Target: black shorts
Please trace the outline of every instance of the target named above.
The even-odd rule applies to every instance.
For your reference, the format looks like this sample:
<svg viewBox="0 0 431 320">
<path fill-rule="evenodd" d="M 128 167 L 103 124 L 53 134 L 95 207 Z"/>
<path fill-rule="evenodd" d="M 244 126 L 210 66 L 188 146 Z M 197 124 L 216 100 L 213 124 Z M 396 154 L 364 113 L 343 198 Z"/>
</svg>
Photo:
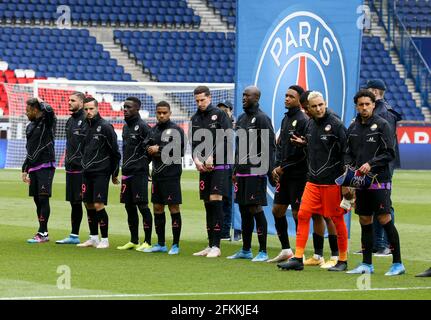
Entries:
<svg viewBox="0 0 431 320">
<path fill-rule="evenodd" d="M 45 168 L 35 171 L 29 173 L 30 182 L 29 189 L 29 196 L 46 196 L 51 197 L 52 189 L 52 184 L 55 172 L 55 168 Z"/>
<path fill-rule="evenodd" d="M 280 180 L 277 184 L 275 188 L 274 199 L 274 204 L 290 205 L 292 209 L 298 210 L 299 208 L 303 192 L 304 192 L 306 181 L 306 177 L 302 178 L 289 179 L 286 175 L 282 175 Z"/>
<path fill-rule="evenodd" d="M 82 194 L 83 174 L 80 172 L 74 173 L 70 173 L 66 172 L 66 201 L 68 201 L 72 203 L 82 202 Z"/>
<path fill-rule="evenodd" d="M 107 205 L 108 194 L 109 188 L 110 175 L 100 175 L 84 174 L 83 177 L 82 191 L 83 195 L 83 201 L 86 203 L 103 203 Z"/>
<path fill-rule="evenodd" d="M 152 180 L 152 187 L 151 202 L 155 204 L 169 205 L 174 204 L 182 204 L 182 198 L 180 178 L 174 178 L 167 180 Z"/>
<path fill-rule="evenodd" d="M 383 189 L 378 190 L 356 190 L 356 202 L 355 213 L 359 215 L 368 216 L 384 214 L 390 213 L 392 203 L 391 200 L 391 190 Z"/>
<path fill-rule="evenodd" d="M 210 195 L 218 195 L 227 196 L 229 188 L 229 179 L 232 179 L 229 175 L 229 170 L 215 170 L 210 172 L 200 173 L 200 179 L 199 183 L 200 197 L 201 200 L 209 201 Z"/>
<path fill-rule="evenodd" d="M 234 198 L 235 202 L 239 205 L 256 205 L 267 206 L 267 180 L 266 176 L 260 176 L 240 177 L 236 176 L 236 182 L 234 186 Z"/>
<path fill-rule="evenodd" d="M 120 203 L 133 204 L 143 203 L 148 204 L 148 175 L 134 175 L 127 178 L 128 179 L 123 179 L 121 183 Z"/>
</svg>

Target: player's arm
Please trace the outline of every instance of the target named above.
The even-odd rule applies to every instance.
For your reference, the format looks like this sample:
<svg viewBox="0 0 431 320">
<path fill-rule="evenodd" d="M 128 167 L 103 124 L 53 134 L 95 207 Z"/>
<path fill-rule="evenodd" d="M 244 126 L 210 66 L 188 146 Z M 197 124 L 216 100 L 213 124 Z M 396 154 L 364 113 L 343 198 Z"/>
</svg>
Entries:
<svg viewBox="0 0 431 320">
<path fill-rule="evenodd" d="M 270 119 L 266 116 L 265 116 L 261 118 L 260 128 L 264 130 L 268 130 L 269 135 L 268 144 L 268 155 L 262 154 L 261 155 L 267 158 L 268 164 L 268 168 L 267 175 L 271 184 L 271 185 L 275 185 L 275 181 L 273 179 L 272 174 L 271 174 L 275 167 L 275 152 L 276 148 L 275 143 L 275 135 L 273 127 Z"/>
<path fill-rule="evenodd" d="M 367 162 L 369 164 L 370 168 L 375 167 L 385 166 L 395 158 L 395 147 L 393 143 L 393 139 L 390 126 L 387 122 L 384 122 L 381 129 L 380 142 L 379 153 Z"/>
<path fill-rule="evenodd" d="M 106 136 L 107 142 L 109 146 L 111 155 L 111 169 L 112 181 L 115 185 L 119 183 L 118 177 L 119 173 L 119 169 L 121 157 L 121 153 L 120 153 L 117 140 L 117 136 L 114 129 L 112 125 L 108 125 L 107 128 Z"/>
</svg>

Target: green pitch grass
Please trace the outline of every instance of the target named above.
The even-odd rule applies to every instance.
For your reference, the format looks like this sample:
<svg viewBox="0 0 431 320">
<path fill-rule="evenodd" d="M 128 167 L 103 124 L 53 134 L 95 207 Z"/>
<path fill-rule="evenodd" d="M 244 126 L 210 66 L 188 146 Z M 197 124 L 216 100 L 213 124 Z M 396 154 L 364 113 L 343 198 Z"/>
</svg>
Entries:
<svg viewBox="0 0 431 320">
<path fill-rule="evenodd" d="M 314 267 L 308 267 L 303 272 L 279 271 L 274 264 L 227 260 L 226 256 L 230 255 L 240 248 L 242 242 L 222 242 L 222 257 L 217 259 L 195 257 L 191 254 L 206 247 L 205 217 L 202 203 L 198 198 L 197 176 L 195 172 L 185 172 L 182 179 L 183 203 L 181 210 L 183 219 L 183 229 L 180 255 L 150 254 L 133 251 L 120 251 L 115 248 L 130 240 L 125 211 L 119 200 L 119 187 L 111 185 L 108 208 L 111 247 L 105 251 L 92 248 L 79 248 L 69 245 L 56 245 L 55 241 L 68 235 L 70 231 L 70 205 L 64 201 L 65 185 L 64 171 L 58 169 L 55 176 L 49 227 L 51 242 L 42 244 L 27 244 L 26 239 L 32 237 L 36 230 L 37 223 L 34 203 L 28 196 L 27 186 L 20 181 L 20 172 L 16 170 L 0 170 L 0 298 L 24 298 L 28 297 L 50 299 L 158 299 L 364 299 L 431 299 L 431 278 L 417 278 L 413 276 L 431 266 L 431 219 L 429 190 L 431 183 L 431 171 L 398 171 L 395 176 L 393 198 L 396 215 L 396 224 L 400 234 L 403 260 L 408 273 L 398 277 L 384 277 L 391 263 L 391 258 L 374 258 L 375 272 L 369 280 L 342 273 L 333 273 Z M 352 219 L 352 229 L 350 253 L 360 248 L 360 229 L 355 214 Z M 270 234 L 268 242 L 269 256 L 274 256 L 280 251 L 277 237 Z M 355 267 L 360 261 L 361 256 L 349 254 L 349 268 Z M 81 241 L 87 240 L 88 228 L 85 216 L 81 228 Z M 171 245 L 170 218 L 167 214 L 167 244 Z M 358 290 L 357 283 L 368 283 L 371 290 Z M 253 235 L 253 252 L 257 254 L 257 238 Z M 310 238 L 308 245 L 307 258 L 312 252 Z M 325 256 L 328 256 L 329 245 L 325 240 Z M 66 279 L 70 274 L 70 290 Z M 157 237 L 153 231 L 153 243 Z M 144 234 L 140 225 L 140 235 Z"/>
</svg>

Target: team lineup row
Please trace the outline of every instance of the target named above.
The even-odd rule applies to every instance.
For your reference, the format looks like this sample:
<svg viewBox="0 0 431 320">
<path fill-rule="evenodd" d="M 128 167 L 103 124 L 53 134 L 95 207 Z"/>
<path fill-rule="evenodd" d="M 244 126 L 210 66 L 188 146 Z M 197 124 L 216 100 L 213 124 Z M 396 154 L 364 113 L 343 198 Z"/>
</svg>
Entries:
<svg viewBox="0 0 431 320">
<path fill-rule="evenodd" d="M 252 85 L 243 91 L 243 112 L 234 125 L 230 113 L 223 110 L 233 108 L 229 103 L 221 104 L 219 108 L 212 105 L 210 89 L 200 85 L 193 91 L 198 111 L 191 118 L 191 136 L 203 128 L 213 136 L 211 150 L 202 149 L 198 138 L 191 141 L 193 160 L 199 173 L 199 194 L 205 205 L 208 246 L 193 255 L 214 258 L 221 256 L 220 244 L 224 216 L 223 202 L 233 188 L 235 201 L 240 207 L 243 248 L 227 258 L 274 262 L 283 270 L 302 270 L 304 266 L 319 263 L 330 271 L 347 271 L 347 229 L 343 217 L 355 197 L 355 211 L 360 220 L 363 263 L 346 273 L 372 273 L 373 231 L 373 217 L 382 226 L 391 246 L 393 263 L 386 275 L 398 275 L 405 272 L 401 257 L 398 232 L 391 217 L 391 182 L 396 151 L 395 127 L 397 119 L 376 112 L 378 106 L 387 114 L 393 114 L 383 100 L 376 98 L 380 82 L 376 80 L 377 86 L 359 90 L 354 99 L 358 114 L 347 130 L 337 115 L 328 109 L 321 93 L 292 85 L 286 90 L 285 101 L 286 112 L 281 124 L 280 134 L 276 140 L 271 120 L 259 107 L 260 90 Z M 172 156 L 175 150 L 184 150 L 184 131 L 170 119 L 170 106 L 165 100 L 156 104 L 157 124 L 151 128 L 139 115 L 141 103 L 136 97 L 129 97 L 124 102 L 123 153 L 120 201 L 124 203 L 127 214 L 131 240 L 117 249 L 134 249 L 145 252 L 168 252 L 165 237 L 166 216 L 164 210 L 168 206 L 172 222 L 173 243 L 168 254 L 178 254 L 181 229 L 181 161 L 166 162 L 162 154 Z M 72 232 L 70 236 L 56 243 L 103 249 L 109 247 L 108 234 L 109 218 L 105 208 L 108 198 L 109 180 L 120 185 L 119 172 L 121 158 L 114 129 L 98 112 L 98 102 L 93 98 L 76 91 L 68 98 L 71 115 L 66 124 L 66 199 L 71 205 Z M 40 229 L 28 243 L 48 242 L 49 200 L 55 168 L 54 137 L 56 119 L 53 109 L 41 100 L 33 98 L 27 101 L 27 156 L 23 165 L 22 181 L 29 183 L 29 193 L 36 205 Z M 267 236 L 267 223 L 263 210 L 267 203 L 267 181 L 276 188 L 272 210 L 282 250 L 275 258 L 269 259 L 266 248 Z M 246 133 L 240 149 L 237 136 L 234 165 L 230 167 L 227 157 L 230 141 L 215 139 L 218 130 L 227 130 L 233 127 Z M 335 182 L 345 171 L 346 167 L 354 168 L 356 176 L 372 176 L 378 179 L 365 188 L 353 189 L 347 180 L 342 187 Z M 296 248 L 293 254 L 287 232 L 286 210 L 290 204 L 296 224 Z M 315 231 L 313 235 L 315 254 L 312 258 L 302 261 L 312 217 Z M 83 213 L 82 201 L 85 205 L 91 237 L 81 244 L 78 235 Z M 150 161 L 153 169 L 151 173 L 152 186 L 151 191 L 157 244 L 151 245 L 153 218 L 148 207 L 148 182 Z M 323 236 L 326 221 L 331 249 L 331 259 L 322 265 Z M 256 224 L 259 252 L 254 258 L 251 251 L 252 235 Z M 138 229 L 139 221 L 138 210 L 142 214 L 145 240 L 139 245 Z M 256 162 L 256 156 L 267 161 L 266 172 L 258 172 L 262 165 Z"/>
</svg>

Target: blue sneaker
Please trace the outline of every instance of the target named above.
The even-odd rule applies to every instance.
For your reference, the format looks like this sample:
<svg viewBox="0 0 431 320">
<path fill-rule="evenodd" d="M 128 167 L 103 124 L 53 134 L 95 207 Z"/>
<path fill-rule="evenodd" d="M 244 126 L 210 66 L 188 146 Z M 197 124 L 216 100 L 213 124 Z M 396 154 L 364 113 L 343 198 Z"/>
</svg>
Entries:
<svg viewBox="0 0 431 320">
<path fill-rule="evenodd" d="M 233 255 L 227 257 L 227 259 L 252 259 L 253 257 L 251 250 L 246 251 L 241 249 Z"/>
<path fill-rule="evenodd" d="M 153 246 L 151 252 L 160 252 L 164 253 L 168 251 L 166 245 L 164 246 L 162 246 L 158 244 L 157 244 Z"/>
<path fill-rule="evenodd" d="M 268 260 L 269 258 L 267 253 L 263 251 L 259 251 L 259 253 L 250 261 L 255 262 L 264 262 Z"/>
<path fill-rule="evenodd" d="M 66 239 L 58 240 L 57 239 L 56 244 L 79 244 L 80 242 L 80 240 L 78 236 L 74 235 L 69 235 L 71 236 L 64 238 Z"/>
<path fill-rule="evenodd" d="M 385 276 L 392 276 L 404 274 L 406 271 L 404 265 L 401 263 L 393 263 L 388 272 L 385 273 Z"/>
<path fill-rule="evenodd" d="M 374 268 L 372 264 L 368 264 L 362 263 L 355 268 L 351 270 L 346 272 L 348 274 L 370 274 L 374 273 Z"/>
<path fill-rule="evenodd" d="M 179 253 L 179 246 L 176 244 L 174 244 L 171 248 L 168 253 L 170 255 L 178 255 Z"/>
</svg>

